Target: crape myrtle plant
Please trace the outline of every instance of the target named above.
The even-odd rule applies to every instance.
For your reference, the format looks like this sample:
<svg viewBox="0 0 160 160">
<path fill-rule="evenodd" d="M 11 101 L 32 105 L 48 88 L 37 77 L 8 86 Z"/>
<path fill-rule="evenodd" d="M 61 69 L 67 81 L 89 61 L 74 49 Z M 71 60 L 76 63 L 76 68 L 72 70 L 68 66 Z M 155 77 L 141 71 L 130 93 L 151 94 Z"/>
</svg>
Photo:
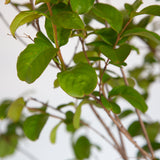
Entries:
<svg viewBox="0 0 160 160">
<path fill-rule="evenodd" d="M 155 16 L 160 16 L 160 5 L 152 5 L 142 8 L 143 0 L 137 0 L 132 4 L 124 4 L 124 10 L 119 10 L 108 3 L 95 0 L 28 0 L 28 3 L 18 3 L 7 0 L 4 3 L 11 5 L 16 8 L 19 12 L 10 25 L 10 31 L 13 37 L 18 39 L 20 38 L 16 32 L 19 27 L 25 24 L 32 26 L 36 29 L 36 37 L 33 39 L 28 35 L 32 42 L 20 53 L 17 62 L 17 72 L 19 79 L 30 84 L 37 80 L 45 70 L 48 65 L 52 64 L 53 70 L 57 70 L 57 79 L 54 80 L 54 88 L 60 87 L 65 93 L 74 98 L 73 101 L 53 107 L 45 102 L 34 98 L 19 97 L 14 100 L 2 100 L 0 106 L 0 119 L 4 121 L 7 120 L 5 133 L 0 133 L 0 157 L 4 157 L 14 153 L 18 146 L 18 142 L 25 137 L 33 141 L 38 139 L 49 117 L 60 120 L 55 127 L 51 128 L 50 139 L 51 143 L 55 143 L 57 130 L 62 125 L 66 125 L 66 131 L 73 136 L 79 132 L 80 128 L 88 128 L 108 144 L 125 160 L 129 160 L 130 156 L 127 151 L 124 141 L 128 140 L 136 148 L 135 159 L 155 160 L 160 159 L 160 142 L 158 138 L 160 131 L 160 123 L 149 119 L 145 114 L 148 109 L 146 102 L 149 95 L 149 86 L 158 79 L 159 74 L 154 71 L 160 60 L 158 56 L 158 47 L 160 44 L 160 36 L 154 31 L 146 29 L 148 25 L 153 25 Z M 91 149 L 95 147 L 100 150 L 100 146 L 96 145 L 90 140 L 89 136 L 81 135 L 78 138 L 72 138 L 71 142 L 75 158 L 73 159 L 81 160 L 90 158 L 92 154 Z M 132 66 L 132 69 L 124 71 L 127 66 L 126 60 L 130 55 L 134 51 L 141 55 L 139 49 L 139 41 L 143 42 L 147 49 L 141 66 Z M 81 113 L 83 106 L 89 107 L 91 111 L 104 128 L 106 132 L 101 132 L 94 124 L 85 122 L 85 118 L 81 119 Z M 80 53 L 76 51 L 77 46 L 74 46 L 75 52 L 73 56 L 68 53 L 62 53 L 61 47 L 68 44 L 70 39 L 77 37 L 81 49 Z M 123 121 L 134 115 L 136 117 L 126 128 Z M 127 109 L 123 109 L 119 102 L 119 99 L 125 100 L 129 104 Z M 39 103 L 39 107 L 34 107 L 30 106 L 30 101 L 35 101 Z M 67 64 L 63 56 L 65 54 L 70 56 L 71 61 Z M 145 142 L 140 144 L 134 137 L 140 137 Z M 139 39 L 137 44 L 133 44 L 131 40 L 135 38 Z M 95 28 L 94 21 L 100 24 L 101 28 Z M 39 23 L 41 17 L 45 18 L 45 24 Z M 133 20 L 139 16 L 142 18 L 137 22 Z M 24 109 L 31 113 L 29 114 L 24 114 Z M 112 125 L 106 119 L 108 116 Z M 105 116 L 100 116 L 101 111 Z M 51 113 L 49 109 L 53 109 Z M 21 131 L 17 133 L 17 129 Z"/>
</svg>

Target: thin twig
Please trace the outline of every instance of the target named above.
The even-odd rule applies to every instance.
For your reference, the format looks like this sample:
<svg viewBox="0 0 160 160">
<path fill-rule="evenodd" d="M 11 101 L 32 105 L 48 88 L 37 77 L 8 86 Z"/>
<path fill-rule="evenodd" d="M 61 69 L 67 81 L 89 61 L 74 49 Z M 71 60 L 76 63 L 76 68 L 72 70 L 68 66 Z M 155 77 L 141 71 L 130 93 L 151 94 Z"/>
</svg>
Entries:
<svg viewBox="0 0 160 160">
<path fill-rule="evenodd" d="M 79 39 L 81 41 L 82 47 L 83 52 L 87 61 L 90 66 L 91 64 L 88 58 L 87 53 L 85 49 L 84 41 L 80 36 Z"/>
<path fill-rule="evenodd" d="M 110 130 L 102 119 L 94 108 L 92 104 L 90 104 L 90 106 L 92 110 L 98 119 L 104 127 L 111 138 L 115 144 L 116 145 L 115 148 L 120 154 L 123 158 L 125 158 L 120 146 L 117 141 L 113 135 Z"/>
<path fill-rule="evenodd" d="M 61 62 L 62 70 L 66 70 L 66 66 L 63 59 L 60 48 L 59 47 L 57 33 L 57 29 L 56 24 L 55 26 L 52 20 L 52 26 L 53 32 L 54 40 L 56 47 L 58 50 L 57 54 L 60 61 Z M 53 17 L 53 15 L 51 7 L 49 2 L 47 2 L 47 6 L 51 17 Z"/>
</svg>

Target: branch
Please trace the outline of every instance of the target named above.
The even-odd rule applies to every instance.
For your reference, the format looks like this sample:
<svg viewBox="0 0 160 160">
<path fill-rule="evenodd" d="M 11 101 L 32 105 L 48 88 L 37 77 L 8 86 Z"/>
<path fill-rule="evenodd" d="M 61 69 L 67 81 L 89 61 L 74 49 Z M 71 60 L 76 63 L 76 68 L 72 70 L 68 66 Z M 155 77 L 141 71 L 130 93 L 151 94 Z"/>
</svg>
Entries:
<svg viewBox="0 0 160 160">
<path fill-rule="evenodd" d="M 66 66 L 63 59 L 60 48 L 59 47 L 57 35 L 57 29 L 56 24 L 55 26 L 52 20 L 52 24 L 53 32 L 54 40 L 56 47 L 58 50 L 57 54 L 62 66 L 62 70 L 65 70 L 66 68 Z M 53 15 L 51 7 L 49 2 L 48 1 L 47 6 L 51 17 L 53 17 Z"/>
</svg>

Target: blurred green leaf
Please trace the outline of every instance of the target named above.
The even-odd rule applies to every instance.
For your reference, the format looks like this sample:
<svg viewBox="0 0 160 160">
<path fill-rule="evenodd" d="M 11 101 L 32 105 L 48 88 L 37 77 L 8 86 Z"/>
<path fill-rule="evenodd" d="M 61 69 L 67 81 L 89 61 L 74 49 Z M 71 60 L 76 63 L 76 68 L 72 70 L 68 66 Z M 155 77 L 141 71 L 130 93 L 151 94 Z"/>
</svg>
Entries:
<svg viewBox="0 0 160 160">
<path fill-rule="evenodd" d="M 48 2 L 52 1 L 50 0 L 36 0 L 35 3 L 36 4 L 43 2 L 47 3 Z"/>
<path fill-rule="evenodd" d="M 46 114 L 39 114 L 37 115 L 33 115 L 29 117 L 24 121 L 23 128 L 25 134 L 30 140 L 34 141 L 38 139 L 41 132 L 44 126 L 48 119 L 48 115 Z"/>
<path fill-rule="evenodd" d="M 0 119 L 2 119 L 6 118 L 8 110 L 9 107 L 12 102 L 12 100 L 5 100 L 1 102 L 0 107 Z"/>
<path fill-rule="evenodd" d="M 145 101 L 142 96 L 141 96 L 139 92 L 138 92 L 133 88 L 129 86 L 120 86 L 113 88 L 109 93 L 109 97 L 118 96 L 118 95 L 122 97 L 126 100 L 134 107 L 142 111 L 143 113 L 147 111 L 148 107 Z"/>
<path fill-rule="evenodd" d="M 125 117 L 129 116 L 135 112 L 131 111 L 133 110 L 127 109 L 123 111 L 119 116 L 120 119 L 127 118 Z"/>
<path fill-rule="evenodd" d="M 57 75 L 59 83 L 61 87 L 65 92 L 71 96 L 76 97 L 82 97 L 91 93 L 92 93 L 95 88 L 97 84 L 97 76 L 95 70 L 88 64 L 84 63 L 80 63 L 78 64 L 72 68 L 62 72 L 58 73 L 58 75 Z"/>
<path fill-rule="evenodd" d="M 93 9 L 92 9 L 95 14 L 100 17 L 107 21 L 115 31 L 120 32 L 122 28 L 123 20 L 123 16 L 122 18 L 121 12 L 112 6 L 107 4 L 99 3 L 98 3 L 94 5 Z"/>
<path fill-rule="evenodd" d="M 25 102 L 23 98 L 21 97 L 12 102 L 8 110 L 8 112 L 7 116 L 14 122 L 15 122 L 19 121 L 21 114 L 22 111 L 24 106 L 25 106 Z"/>
<path fill-rule="evenodd" d="M 89 158 L 91 153 L 91 144 L 87 137 L 83 136 L 82 136 L 80 137 L 79 137 L 75 143 L 74 145 L 73 143 L 74 152 L 76 156 L 77 159 L 81 160 L 87 158 Z"/>
<path fill-rule="evenodd" d="M 53 142 L 53 145 L 56 141 L 56 138 L 57 130 L 62 123 L 62 121 L 58 123 L 52 130 L 50 134 L 50 140 L 52 144 Z"/>
<path fill-rule="evenodd" d="M 82 0 L 70 0 L 70 3 L 73 11 L 79 14 L 83 14 L 88 12 L 92 7 L 94 3 L 94 0 L 84 0 L 86 1 Z"/>
<path fill-rule="evenodd" d="M 22 81 L 26 81 L 27 83 L 31 83 L 35 81 L 42 73 L 45 69 L 53 57 L 56 56 L 57 49 L 53 47 L 53 46 L 47 38 L 40 32 L 37 33 L 37 38 L 34 39 L 34 44 L 29 44 L 26 49 L 23 50 L 18 58 L 17 64 L 17 68 L 18 76 Z"/>
</svg>

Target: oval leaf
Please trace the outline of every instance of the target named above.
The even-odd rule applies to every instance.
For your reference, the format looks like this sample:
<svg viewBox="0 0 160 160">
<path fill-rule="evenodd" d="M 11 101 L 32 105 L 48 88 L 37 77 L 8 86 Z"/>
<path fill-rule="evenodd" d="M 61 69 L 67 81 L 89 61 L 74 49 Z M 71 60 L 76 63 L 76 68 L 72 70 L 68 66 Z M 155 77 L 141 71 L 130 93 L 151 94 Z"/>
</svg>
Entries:
<svg viewBox="0 0 160 160">
<path fill-rule="evenodd" d="M 142 111 L 143 113 L 147 111 L 148 108 L 146 103 L 145 102 L 145 101 L 142 96 L 141 96 L 139 92 L 137 92 L 134 88 L 127 86 L 120 86 L 113 88 L 109 93 L 109 97 L 115 96 L 119 96 L 118 95 L 122 97 L 126 100 L 134 107 Z"/>
<path fill-rule="evenodd" d="M 42 14 L 37 12 L 38 11 L 23 11 L 21 12 L 15 17 L 10 26 L 10 30 L 12 35 L 15 37 L 15 33 L 18 27 L 21 27 L 19 26 L 26 24 L 24 23 L 28 23 L 34 20 L 35 19 L 36 19 L 42 16 Z"/>
<path fill-rule="evenodd" d="M 138 15 L 143 14 L 147 14 L 156 16 L 160 16 L 160 11 L 159 13 L 160 9 L 160 5 L 151 5 L 143 9 L 139 12 L 138 11 Z"/>
<path fill-rule="evenodd" d="M 79 128 L 80 123 L 81 109 L 82 106 L 84 102 L 82 101 L 76 109 L 76 111 L 73 118 L 73 124 L 74 128 L 77 128 L 75 129 Z"/>
<path fill-rule="evenodd" d="M 123 18 L 121 12 L 117 10 L 117 9 L 112 6 L 107 4 L 98 3 L 94 5 L 93 10 L 93 11 L 95 14 L 96 15 L 102 18 L 108 22 L 115 31 L 120 32 L 122 28 L 123 22 Z"/>
<path fill-rule="evenodd" d="M 153 32 L 147 30 L 143 28 L 137 28 L 139 27 L 132 29 L 128 30 L 124 33 L 122 37 L 135 36 L 139 36 L 143 38 L 146 38 L 156 43 L 156 44 L 160 44 L 160 36 L 157 34 Z"/>
<path fill-rule="evenodd" d="M 70 3 L 73 11 L 79 14 L 87 13 L 92 7 L 94 3 L 94 0 L 70 0 Z"/>
<path fill-rule="evenodd" d="M 50 139 L 51 143 L 55 143 L 56 141 L 56 135 L 58 127 L 63 123 L 61 122 L 59 122 L 52 130 L 50 135 Z"/>
<path fill-rule="evenodd" d="M 10 105 L 7 116 L 13 121 L 16 122 L 20 119 L 21 114 L 22 110 L 25 105 L 24 99 L 21 97 L 17 99 Z"/>
<path fill-rule="evenodd" d="M 34 115 L 29 117 L 24 121 L 23 126 L 23 130 L 25 134 L 29 139 L 33 141 L 38 139 L 42 129 L 43 129 L 44 126 L 48 118 L 48 115 L 46 114 L 41 114 L 37 115 Z"/>
<path fill-rule="evenodd" d="M 1 102 L 0 107 L 0 119 L 2 119 L 6 118 L 9 106 L 11 105 L 12 101 L 10 100 L 5 100 Z"/>
<path fill-rule="evenodd" d="M 91 93 L 92 93 L 95 88 L 97 84 L 97 76 L 95 70 L 88 64 L 84 63 L 80 63 L 70 69 L 57 74 L 58 79 L 59 83 L 59 84 L 64 91 L 71 96 L 76 97 L 82 97 Z"/>
<path fill-rule="evenodd" d="M 23 50 L 18 58 L 17 65 L 17 70 L 19 79 L 28 83 L 32 83 L 33 82 L 40 76 L 47 66 L 53 57 L 56 56 L 57 48 L 56 50 L 53 46 L 45 36 L 40 32 L 37 34 L 37 38 L 35 38 L 34 42 L 36 43 L 32 44 L 29 44 L 26 49 Z"/>
<path fill-rule="evenodd" d="M 56 15 L 55 13 L 52 19 L 55 25 L 68 29 L 84 29 L 84 25 L 81 19 L 78 14 L 75 13 L 70 11 L 65 11 L 61 10 L 63 11 L 57 13 Z"/>
</svg>

